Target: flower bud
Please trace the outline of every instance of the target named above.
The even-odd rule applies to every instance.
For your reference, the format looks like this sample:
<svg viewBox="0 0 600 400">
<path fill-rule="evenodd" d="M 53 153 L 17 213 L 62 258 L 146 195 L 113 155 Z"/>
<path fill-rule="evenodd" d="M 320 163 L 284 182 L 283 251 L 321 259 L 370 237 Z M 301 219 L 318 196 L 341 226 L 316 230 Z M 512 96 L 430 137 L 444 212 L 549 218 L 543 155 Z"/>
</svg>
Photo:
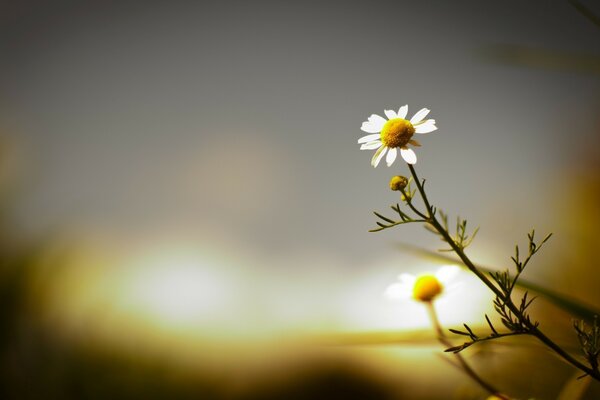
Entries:
<svg viewBox="0 0 600 400">
<path fill-rule="evenodd" d="M 440 281 L 433 275 L 421 275 L 416 279 L 413 289 L 413 298 L 419 301 L 425 302 L 429 302 L 442 293 L 443 287 Z"/>
<path fill-rule="evenodd" d="M 392 191 L 400 191 L 404 189 L 407 185 L 408 184 L 408 180 L 406 177 L 402 176 L 395 176 L 393 177 L 392 177 L 389 184 Z"/>
</svg>

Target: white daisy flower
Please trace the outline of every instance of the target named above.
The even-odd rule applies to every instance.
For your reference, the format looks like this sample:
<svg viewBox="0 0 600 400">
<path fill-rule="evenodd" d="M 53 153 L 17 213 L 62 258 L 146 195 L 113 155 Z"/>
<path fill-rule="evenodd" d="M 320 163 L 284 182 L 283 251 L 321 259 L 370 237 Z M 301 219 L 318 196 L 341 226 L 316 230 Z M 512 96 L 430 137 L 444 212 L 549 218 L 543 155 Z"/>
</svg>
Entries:
<svg viewBox="0 0 600 400">
<path fill-rule="evenodd" d="M 388 286 L 383 295 L 392 300 L 413 298 L 415 300 L 423 302 L 429 302 L 443 293 L 445 289 L 450 290 L 454 287 L 453 280 L 460 269 L 454 265 L 447 265 L 440 268 L 433 274 L 427 273 L 416 276 L 408 273 L 403 273 L 398 276 L 399 281 Z"/>
<path fill-rule="evenodd" d="M 362 123 L 361 130 L 370 134 L 360 138 L 357 143 L 361 145 L 360 150 L 373 150 L 377 149 L 371 161 L 371 166 L 376 167 L 387 152 L 386 161 L 388 168 L 396 160 L 398 148 L 403 159 L 410 164 L 415 164 L 417 160 L 416 155 L 413 150 L 408 148 L 407 145 L 420 146 L 420 143 L 412 139 L 414 133 L 423 134 L 437 130 L 434 119 L 425 119 L 431 110 L 425 108 L 421 109 L 409 120 L 404 119 L 407 114 L 408 106 L 404 105 L 396 112 L 392 110 L 384 110 L 387 119 L 375 114 L 371 115 L 368 120 Z"/>
</svg>

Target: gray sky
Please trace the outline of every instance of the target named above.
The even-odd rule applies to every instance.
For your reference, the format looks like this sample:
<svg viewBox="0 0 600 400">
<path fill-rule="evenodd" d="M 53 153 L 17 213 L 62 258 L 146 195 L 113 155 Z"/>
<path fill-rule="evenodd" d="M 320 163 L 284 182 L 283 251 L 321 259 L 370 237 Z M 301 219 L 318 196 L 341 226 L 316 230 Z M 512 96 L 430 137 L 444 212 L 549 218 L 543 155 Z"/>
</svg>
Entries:
<svg viewBox="0 0 600 400">
<path fill-rule="evenodd" d="M 438 243 L 415 227 L 377 235 L 366 233 L 375 224 L 370 210 L 383 210 L 396 199 L 386 188 L 391 175 L 409 173 L 404 165 L 370 167 L 371 152 L 357 150 L 361 123 L 371 114 L 409 104 L 409 116 L 422 107 L 430 108 L 440 130 L 422 138 L 417 169 L 427 179 L 435 202 L 448 211 L 470 217 L 472 223 L 482 225 L 482 243 L 490 242 L 495 234 L 511 234 L 501 243 L 508 246 L 533 225 L 552 230 L 553 203 L 546 200 L 556 176 L 592 154 L 598 143 L 599 74 L 511 65 L 483 56 L 498 45 L 512 45 L 569 55 L 600 56 L 599 31 L 565 1 L 439 2 L 245 2 L 241 1 L 187 2 L 31 2 L 3 5 L 0 67 L 2 118 L 6 133 L 20 148 L 20 178 L 25 182 L 13 214 L 25 232 L 36 233 L 71 224 L 129 230 L 194 229 L 276 254 L 331 253 L 347 264 L 361 265 L 389 249 L 391 240 L 419 241 L 430 248 Z"/>
</svg>

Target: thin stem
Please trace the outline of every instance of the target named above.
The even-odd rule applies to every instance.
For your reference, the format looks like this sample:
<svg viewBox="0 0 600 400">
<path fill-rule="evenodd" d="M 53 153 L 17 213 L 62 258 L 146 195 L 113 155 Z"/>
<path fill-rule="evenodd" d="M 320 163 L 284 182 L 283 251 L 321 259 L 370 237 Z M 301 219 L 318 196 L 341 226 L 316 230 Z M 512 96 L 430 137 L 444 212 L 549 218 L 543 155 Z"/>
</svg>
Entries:
<svg viewBox="0 0 600 400">
<path fill-rule="evenodd" d="M 503 394 L 492 385 L 481 378 L 469 365 L 461 354 L 455 353 L 454 355 L 464 372 L 480 386 L 489 393 L 503 400 L 510 400 L 510 398 Z M 450 347 L 454 345 L 445 337 L 444 331 L 440 323 L 432 301 L 425 302 L 425 303 L 430 319 L 438 338 L 439 342 L 446 347 Z"/>
<path fill-rule="evenodd" d="M 503 293 L 481 272 L 473 264 L 460 249 L 447 231 L 437 219 L 433 213 L 433 211 L 422 185 L 412 164 L 408 164 L 410 170 L 419 192 L 427 209 L 429 223 L 436 228 L 437 231 L 443 236 L 444 240 L 448 243 L 461 259 L 466 266 L 470 270 L 492 290 L 494 294 L 500 297 L 503 297 Z"/>
<path fill-rule="evenodd" d="M 421 213 L 412 203 L 412 200 L 410 196 L 407 196 L 406 192 L 403 189 L 402 191 L 402 195 L 403 193 L 405 200 L 406 198 L 406 202 L 411 209 L 419 216 L 424 219 L 427 220 L 428 218 L 425 214 Z"/>
<path fill-rule="evenodd" d="M 414 180 L 419 192 L 420 193 L 428 212 L 430 217 L 434 217 L 430 214 L 432 213 L 432 208 L 425 194 L 424 189 L 417 175 L 413 165 L 411 164 L 406 164 L 408 165 Z"/>
<path fill-rule="evenodd" d="M 569 0 L 569 3 L 575 7 L 579 13 L 580 13 L 590 21 L 598 27 L 600 27 L 600 17 L 599 17 L 593 13 L 590 9 L 583 5 L 580 1 L 576 0 Z"/>
<path fill-rule="evenodd" d="M 435 227 L 440 234 L 451 247 L 468 269 L 472 272 L 498 297 L 503 300 L 511 311 L 527 328 L 528 332 L 546 345 L 566 361 L 575 367 L 583 371 L 588 375 L 599 381 L 600 381 L 600 371 L 588 367 L 576 359 L 565 351 L 548 337 L 534 324 L 526 318 L 522 314 L 509 296 L 505 296 L 482 272 L 478 270 L 474 264 L 467 256 L 464 252 L 455 242 L 447 231 L 437 219 L 434 214 L 431 206 L 420 181 L 413 166 L 409 163 L 408 165 L 419 192 L 427 209 L 430 224 Z"/>
<path fill-rule="evenodd" d="M 493 340 L 505 337 L 515 336 L 530 335 L 532 334 L 528 332 L 509 332 L 507 333 L 500 333 L 485 337 L 481 338 L 473 339 L 473 343 L 479 343 L 481 342 Z"/>
</svg>

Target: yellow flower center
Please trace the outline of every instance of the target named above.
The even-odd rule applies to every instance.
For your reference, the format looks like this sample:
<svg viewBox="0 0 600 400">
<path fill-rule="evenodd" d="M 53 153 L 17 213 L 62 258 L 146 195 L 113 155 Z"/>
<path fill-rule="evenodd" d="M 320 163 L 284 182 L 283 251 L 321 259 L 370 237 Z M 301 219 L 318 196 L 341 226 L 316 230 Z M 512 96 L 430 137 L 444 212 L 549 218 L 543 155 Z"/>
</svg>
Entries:
<svg viewBox="0 0 600 400">
<path fill-rule="evenodd" d="M 408 184 L 408 180 L 406 177 L 402 176 L 396 176 L 392 177 L 389 183 L 390 189 L 393 191 L 400 191 L 404 189 L 407 185 Z"/>
<path fill-rule="evenodd" d="M 415 133 L 415 129 L 410 121 L 400 118 L 395 118 L 387 121 L 383 127 L 381 133 L 381 140 L 384 145 L 390 148 L 405 147 Z"/>
<path fill-rule="evenodd" d="M 413 297 L 417 300 L 424 302 L 430 301 L 440 294 L 443 290 L 443 286 L 435 276 L 431 275 L 422 275 L 417 278 L 413 287 Z"/>
</svg>

